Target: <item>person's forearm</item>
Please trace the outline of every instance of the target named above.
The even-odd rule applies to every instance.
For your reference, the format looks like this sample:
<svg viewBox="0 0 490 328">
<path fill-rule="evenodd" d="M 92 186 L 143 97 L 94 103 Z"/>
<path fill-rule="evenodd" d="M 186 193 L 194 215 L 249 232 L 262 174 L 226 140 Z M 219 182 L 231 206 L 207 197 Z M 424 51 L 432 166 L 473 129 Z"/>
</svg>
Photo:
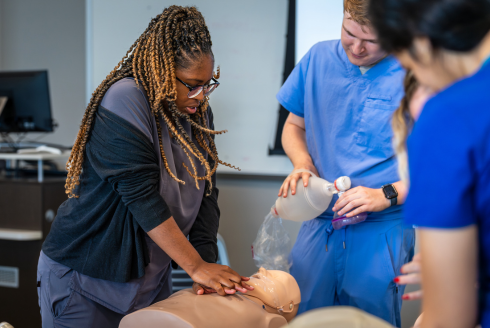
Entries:
<svg viewBox="0 0 490 328">
<path fill-rule="evenodd" d="M 282 137 L 282 142 L 283 148 L 295 168 L 305 168 L 316 171 L 312 160 L 307 148 L 306 137 L 305 130 L 298 126 L 287 122 L 286 123 L 283 130 Z"/>
<path fill-rule="evenodd" d="M 173 217 L 172 217 L 167 220 L 152 230 L 148 232 L 149 237 L 168 255 L 183 269 L 191 276 L 196 269 L 203 261 L 198 253 L 184 235 L 176 223 Z"/>
<path fill-rule="evenodd" d="M 397 205 L 401 205 L 404 204 L 407 194 L 408 191 L 406 185 L 402 181 L 398 181 L 398 182 L 393 183 L 398 193 L 397 201 Z"/>
<path fill-rule="evenodd" d="M 478 236 L 476 224 L 469 227 L 454 229 L 434 229 L 424 228 L 419 230 L 421 252 L 422 286 L 424 293 L 423 304 L 422 308 L 424 315 L 422 319 L 422 327 L 471 328 L 476 327 L 477 313 L 477 265 L 478 251 L 477 246 Z"/>
<path fill-rule="evenodd" d="M 215 185 L 210 196 L 203 197 L 196 219 L 189 233 L 189 241 L 199 254 L 203 260 L 209 263 L 216 263 L 218 256 L 217 237 L 219 225 L 220 213 L 218 202 L 218 198 L 219 190 Z M 206 182 L 206 188 L 208 186 Z"/>
</svg>

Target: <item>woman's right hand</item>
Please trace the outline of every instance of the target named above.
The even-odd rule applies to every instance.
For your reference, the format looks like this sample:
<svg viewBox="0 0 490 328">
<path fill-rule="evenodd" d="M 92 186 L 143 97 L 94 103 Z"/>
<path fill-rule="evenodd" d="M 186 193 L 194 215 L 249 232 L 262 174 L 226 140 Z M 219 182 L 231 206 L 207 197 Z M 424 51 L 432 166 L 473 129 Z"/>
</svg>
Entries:
<svg viewBox="0 0 490 328">
<path fill-rule="evenodd" d="M 237 290 L 241 292 L 246 292 L 248 286 L 243 280 L 241 276 L 233 270 L 227 266 L 212 263 L 208 263 L 203 261 L 190 275 L 194 282 L 204 287 L 204 293 L 207 290 L 211 292 L 214 291 L 222 296 L 229 294 L 233 294 Z M 195 283 L 193 289 L 197 291 Z"/>
<path fill-rule="evenodd" d="M 232 294 L 235 290 L 246 292 L 250 287 L 244 282 L 248 278 L 243 278 L 230 268 L 226 266 L 215 264 L 205 262 L 184 235 L 172 217 L 148 232 L 149 237 L 183 269 L 189 274 L 193 281 L 201 285 L 214 290 L 220 295 L 225 296 L 227 291 Z"/>
<path fill-rule="evenodd" d="M 295 195 L 296 191 L 296 187 L 299 179 L 302 179 L 304 187 L 308 187 L 308 181 L 311 174 L 307 172 L 302 172 L 300 173 L 293 173 L 288 176 L 284 181 L 279 191 L 278 195 L 280 198 L 281 194 L 285 199 L 288 194 L 289 188 L 291 188 L 291 195 Z M 311 171 L 318 176 L 318 173 L 315 167 L 311 165 L 311 166 L 298 167 L 293 170 L 305 169 Z"/>
</svg>

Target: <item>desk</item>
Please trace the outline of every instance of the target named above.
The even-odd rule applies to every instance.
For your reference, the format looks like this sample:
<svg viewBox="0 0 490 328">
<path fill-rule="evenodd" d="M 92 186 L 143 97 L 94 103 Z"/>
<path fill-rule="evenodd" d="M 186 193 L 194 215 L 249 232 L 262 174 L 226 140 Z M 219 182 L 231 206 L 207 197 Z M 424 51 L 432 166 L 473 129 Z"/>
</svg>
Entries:
<svg viewBox="0 0 490 328">
<path fill-rule="evenodd" d="M 15 327 L 41 327 L 41 319 L 39 310 L 36 286 L 37 264 L 42 244 L 49 232 L 59 206 L 67 199 L 64 188 L 65 178 L 61 177 L 54 178 L 45 176 L 41 184 L 37 178 L 0 178 L 0 317 L 0 321 L 7 321 Z M 1 159 L 18 160 L 23 159 L 36 160 L 59 159 L 61 155 L 43 154 L 30 155 L 12 154 L 1 154 Z"/>
<path fill-rule="evenodd" d="M 61 154 L 39 153 L 28 154 L 6 153 L 0 153 L 0 160 L 14 161 L 23 160 L 30 160 L 38 162 L 38 182 L 41 183 L 44 181 L 43 165 L 43 161 L 48 160 L 61 160 L 68 159 L 70 155 L 70 150 Z"/>
</svg>

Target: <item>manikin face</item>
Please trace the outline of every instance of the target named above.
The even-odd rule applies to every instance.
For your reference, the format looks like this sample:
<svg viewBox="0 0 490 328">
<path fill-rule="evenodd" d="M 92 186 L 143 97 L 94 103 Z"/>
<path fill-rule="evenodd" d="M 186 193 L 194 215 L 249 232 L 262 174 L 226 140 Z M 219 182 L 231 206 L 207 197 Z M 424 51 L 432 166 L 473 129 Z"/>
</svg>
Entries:
<svg viewBox="0 0 490 328">
<path fill-rule="evenodd" d="M 259 300 L 263 303 L 266 310 L 271 313 L 283 315 L 288 322 L 293 318 L 294 318 L 297 312 L 299 304 L 301 300 L 299 287 L 293 277 L 289 274 L 285 272 L 276 270 L 267 270 L 261 267 L 258 272 L 250 277 L 250 281 L 246 282 L 254 287 L 254 291 L 248 291 L 244 296 L 250 296 Z"/>
<path fill-rule="evenodd" d="M 214 66 L 214 58 L 211 54 L 203 57 L 200 61 L 196 62 L 192 66 L 185 69 L 180 68 L 176 69 L 175 74 L 178 78 L 192 87 L 204 85 L 211 83 L 211 80 L 213 76 Z M 176 104 L 179 111 L 188 115 L 194 114 L 204 98 L 204 93 L 202 92 L 194 98 L 188 98 L 189 89 L 183 84 L 180 81 L 176 80 L 176 85 L 177 95 Z"/>
<path fill-rule="evenodd" d="M 344 15 L 342 27 L 341 40 L 342 45 L 351 63 L 357 66 L 369 66 L 375 64 L 385 57 L 388 54 L 382 50 L 376 40 L 376 35 L 369 26 L 362 26 L 351 19 L 351 15 L 347 12 L 344 12 Z"/>
</svg>

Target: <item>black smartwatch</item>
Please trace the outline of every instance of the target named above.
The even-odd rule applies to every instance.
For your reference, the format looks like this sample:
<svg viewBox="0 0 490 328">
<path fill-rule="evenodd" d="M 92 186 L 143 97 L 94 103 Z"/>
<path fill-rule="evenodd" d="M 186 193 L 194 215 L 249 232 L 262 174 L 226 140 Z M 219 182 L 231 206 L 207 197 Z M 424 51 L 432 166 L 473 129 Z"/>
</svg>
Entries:
<svg viewBox="0 0 490 328">
<path fill-rule="evenodd" d="M 397 203 L 398 192 L 393 184 L 389 184 L 382 186 L 382 189 L 386 198 L 390 200 L 392 206 L 396 205 Z"/>
</svg>

